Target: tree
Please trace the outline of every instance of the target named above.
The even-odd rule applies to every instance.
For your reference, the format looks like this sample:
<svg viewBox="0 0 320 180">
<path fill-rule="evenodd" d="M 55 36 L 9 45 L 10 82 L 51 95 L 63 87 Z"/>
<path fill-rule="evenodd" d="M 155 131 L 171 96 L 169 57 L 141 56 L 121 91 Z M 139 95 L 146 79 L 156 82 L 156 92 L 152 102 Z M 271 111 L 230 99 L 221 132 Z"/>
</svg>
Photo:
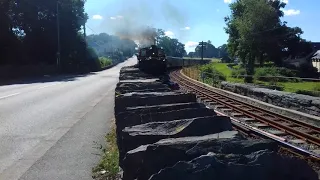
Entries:
<svg viewBox="0 0 320 180">
<path fill-rule="evenodd" d="M 203 53 L 203 57 L 206 58 L 218 58 L 219 56 L 219 50 L 213 45 L 212 44 L 210 40 L 206 41 L 208 42 L 205 42 Z M 202 46 L 200 44 L 196 46 L 195 50 L 195 54 L 197 57 L 201 57 L 202 50 Z"/>
<path fill-rule="evenodd" d="M 188 57 L 192 57 L 191 58 L 195 57 L 195 52 L 189 52 L 188 55 Z"/>
<path fill-rule="evenodd" d="M 224 44 L 218 47 L 219 53 L 219 58 L 221 58 L 222 62 L 230 63 L 231 62 L 231 58 L 230 58 L 228 53 L 227 46 L 228 45 Z"/>
<path fill-rule="evenodd" d="M 185 49 L 185 45 L 178 41 L 178 39 L 171 38 L 167 36 L 165 36 L 164 31 L 160 29 L 158 29 L 157 32 L 157 34 L 155 38 L 158 46 L 163 48 L 167 56 L 179 57 L 183 57 L 186 53 Z"/>
<path fill-rule="evenodd" d="M 87 15 L 84 11 L 85 0 L 52 0 L 48 1 L 38 0 L 34 0 L 30 1 L 26 0 L 5 0 L 0 2 L 0 21 L 1 25 L 0 30 L 0 43 L 4 43 L 0 45 L 0 54 L 5 57 L 0 58 L 0 64 L 55 64 L 58 44 L 57 43 L 57 4 L 59 9 L 61 56 L 62 65 L 70 65 L 74 67 L 79 67 L 79 64 L 85 65 L 85 55 L 87 50 L 87 46 L 82 34 L 80 31 L 82 27 L 88 19 Z M 15 58 L 16 54 L 19 54 L 19 58 Z M 11 51 L 7 51 L 9 47 Z"/>
<path fill-rule="evenodd" d="M 239 57 L 241 61 L 245 64 L 248 75 L 252 75 L 254 71 L 254 63 L 258 62 L 262 65 L 265 60 L 272 60 L 277 66 L 282 66 L 282 60 L 284 56 L 299 51 L 296 47 L 300 47 L 302 42 L 300 36 L 302 32 L 300 28 L 291 28 L 286 26 L 286 22 L 281 22 L 280 17 L 284 16 L 281 10 L 286 5 L 278 0 L 271 1 L 267 0 L 238 0 L 230 5 L 231 12 L 231 16 L 225 18 L 227 27 L 225 29 L 229 36 L 228 43 L 227 45 L 229 54 L 233 57 Z"/>
<path fill-rule="evenodd" d="M 16 62 L 19 58 L 20 53 L 19 52 L 19 48 L 21 45 L 21 41 L 15 33 L 16 33 L 13 29 L 16 25 L 14 24 L 18 23 L 14 20 L 13 21 L 13 17 L 15 14 L 15 1 L 11 0 L 7 0 L 3 1 L 0 1 L 0 25 L 1 23 L 0 30 L 0 65 L 5 64 Z"/>
<path fill-rule="evenodd" d="M 219 53 L 219 58 L 226 57 L 224 56 L 229 56 L 228 53 L 228 48 L 226 44 L 224 44 L 218 47 Z"/>
<path fill-rule="evenodd" d="M 131 57 L 135 53 L 135 49 L 138 45 L 133 41 L 129 39 L 122 39 L 117 36 L 109 35 L 105 33 L 100 33 L 102 34 L 95 35 L 91 35 L 87 36 L 87 42 L 89 46 L 93 48 L 97 52 L 98 56 L 103 56 L 112 58 L 115 64 L 116 63 L 120 62 L 127 57 Z"/>
</svg>

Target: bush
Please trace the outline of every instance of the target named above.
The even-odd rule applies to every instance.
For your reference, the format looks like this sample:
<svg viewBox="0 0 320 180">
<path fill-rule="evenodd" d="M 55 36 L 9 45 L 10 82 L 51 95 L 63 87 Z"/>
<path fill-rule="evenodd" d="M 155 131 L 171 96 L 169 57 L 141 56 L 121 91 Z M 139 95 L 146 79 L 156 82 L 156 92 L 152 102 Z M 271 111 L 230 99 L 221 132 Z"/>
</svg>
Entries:
<svg viewBox="0 0 320 180">
<path fill-rule="evenodd" d="M 317 82 L 313 88 L 314 91 L 320 91 L 320 84 L 318 83 Z"/>
<path fill-rule="evenodd" d="M 104 57 L 99 57 L 100 65 L 101 69 L 102 68 L 106 67 L 112 64 L 112 60 L 108 58 Z"/>
<path fill-rule="evenodd" d="M 246 70 L 242 68 L 238 69 L 233 69 L 231 73 L 231 76 L 234 78 L 243 78 L 244 76 L 245 74 L 246 76 Z"/>
<path fill-rule="evenodd" d="M 203 72 L 205 76 L 207 78 L 209 78 L 213 80 L 213 83 L 220 83 L 221 81 L 225 81 L 226 79 L 226 77 L 220 72 L 215 69 L 212 65 L 208 64 L 203 66 L 202 66 L 200 70 L 201 70 L 202 74 Z"/>
<path fill-rule="evenodd" d="M 296 79 L 294 79 L 275 77 L 265 77 L 268 76 L 277 76 L 292 77 L 296 77 L 299 75 L 298 71 L 292 70 L 286 68 L 268 67 L 265 67 L 261 68 L 257 68 L 255 72 L 254 77 L 255 79 L 260 81 L 275 82 L 296 82 L 300 80 Z"/>
<path fill-rule="evenodd" d="M 239 65 L 234 63 L 230 63 L 226 65 L 231 69 L 239 69 Z"/>
<path fill-rule="evenodd" d="M 223 56 L 221 59 L 222 62 L 225 63 L 229 63 L 233 60 L 231 58 L 227 56 Z"/>
<path fill-rule="evenodd" d="M 86 58 L 87 63 L 89 68 L 90 68 L 90 71 L 97 71 L 101 69 L 100 61 L 99 60 L 98 56 L 96 52 L 93 48 L 88 47 L 87 49 Z"/>
</svg>

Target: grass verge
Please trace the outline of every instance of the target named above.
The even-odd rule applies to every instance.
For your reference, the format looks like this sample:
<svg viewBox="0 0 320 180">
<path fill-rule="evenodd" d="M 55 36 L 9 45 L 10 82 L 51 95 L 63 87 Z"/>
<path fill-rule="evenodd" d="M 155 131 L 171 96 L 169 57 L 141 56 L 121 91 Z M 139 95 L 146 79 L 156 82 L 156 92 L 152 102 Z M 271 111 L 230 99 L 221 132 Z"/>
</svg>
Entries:
<svg viewBox="0 0 320 180">
<path fill-rule="evenodd" d="M 267 86 L 273 88 L 287 92 L 291 92 L 301 94 L 316 96 L 320 97 L 320 82 L 310 82 L 306 81 L 294 82 L 271 82 L 263 81 L 255 79 L 254 84 Z M 229 63 L 223 63 L 213 62 L 210 64 L 204 66 L 213 66 L 215 70 L 219 71 L 221 73 L 226 77 L 226 81 L 234 83 L 244 83 L 244 79 L 240 78 L 232 77 L 232 69 L 228 67 Z M 199 69 L 201 69 L 201 67 L 191 67 L 189 68 L 184 70 L 184 71 L 187 75 L 191 73 L 191 78 L 197 79 L 196 78 L 199 73 L 200 75 Z M 209 84 L 213 84 L 212 80 L 208 79 L 205 81 Z M 240 67 L 233 67 L 237 69 Z"/>
<path fill-rule="evenodd" d="M 221 60 L 217 58 L 202 58 L 205 60 L 211 60 L 213 62 L 221 62 Z M 182 58 L 184 59 L 197 60 L 201 60 L 201 58 L 197 57 L 198 58 L 184 57 Z"/>
<path fill-rule="evenodd" d="M 111 127 L 111 131 L 107 134 L 105 138 L 107 143 L 107 147 L 105 148 L 101 148 L 102 150 L 102 158 L 97 166 L 92 169 L 93 174 L 93 178 L 99 180 L 114 180 L 119 179 L 119 170 L 120 172 L 119 163 L 119 153 L 117 145 L 116 130 L 115 123 L 113 122 Z"/>
</svg>

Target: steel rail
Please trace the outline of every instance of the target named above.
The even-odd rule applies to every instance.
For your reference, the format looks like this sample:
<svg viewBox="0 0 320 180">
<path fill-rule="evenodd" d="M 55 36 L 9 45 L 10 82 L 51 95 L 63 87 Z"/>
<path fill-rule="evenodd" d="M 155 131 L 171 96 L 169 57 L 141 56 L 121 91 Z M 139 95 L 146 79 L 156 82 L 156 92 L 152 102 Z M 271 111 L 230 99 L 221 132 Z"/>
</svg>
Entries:
<svg viewBox="0 0 320 180">
<path fill-rule="evenodd" d="M 282 130 L 283 132 L 302 139 L 308 142 L 313 144 L 320 145 L 320 138 L 311 135 L 312 133 L 316 134 L 320 133 L 320 128 L 311 125 L 300 121 L 295 120 L 261 108 L 255 107 L 246 103 L 242 102 L 220 94 L 213 91 L 197 82 L 193 82 L 187 78 L 183 77 L 179 71 L 175 71 L 171 73 L 171 77 L 179 84 L 186 88 L 186 89 L 196 93 L 198 95 L 222 105 L 246 117 L 248 117 L 261 122 L 270 126 L 276 129 Z M 284 146 L 288 148 L 293 149 L 301 154 L 309 156 L 315 159 L 320 160 L 320 155 L 304 149 L 289 143 L 286 139 L 251 126 L 236 119 L 231 117 L 231 119 L 236 127 L 236 129 L 240 129 L 242 131 L 252 132 L 258 135 L 273 139 L 280 143 Z M 301 127 L 305 128 L 310 129 L 309 133 L 303 132 L 291 127 Z M 278 123 L 282 121 L 290 124 L 286 125 L 280 123 Z M 260 114 L 252 113 L 254 112 L 260 112 Z M 267 116 L 272 118 L 267 118 L 262 116 Z M 219 115 L 224 113 L 218 112 Z M 238 126 L 241 125 L 241 127 Z"/>
</svg>

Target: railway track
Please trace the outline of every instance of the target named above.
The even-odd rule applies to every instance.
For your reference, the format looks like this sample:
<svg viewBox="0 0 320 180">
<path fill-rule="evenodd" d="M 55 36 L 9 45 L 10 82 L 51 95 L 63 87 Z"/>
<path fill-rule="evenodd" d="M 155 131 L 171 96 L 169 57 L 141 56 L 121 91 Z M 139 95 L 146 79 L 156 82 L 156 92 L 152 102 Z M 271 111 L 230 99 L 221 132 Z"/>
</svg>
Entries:
<svg viewBox="0 0 320 180">
<path fill-rule="evenodd" d="M 183 90 L 194 93 L 203 101 L 207 104 L 215 108 L 216 112 L 220 115 L 228 116 L 231 118 L 234 128 L 248 135 L 272 139 L 276 141 L 287 150 L 296 155 L 318 162 L 320 162 L 320 128 L 282 115 L 273 112 L 268 110 L 253 106 L 249 104 L 231 98 L 216 92 L 199 82 L 189 79 L 182 74 L 180 70 L 175 70 L 170 75 L 172 80 L 178 83 Z"/>
</svg>

